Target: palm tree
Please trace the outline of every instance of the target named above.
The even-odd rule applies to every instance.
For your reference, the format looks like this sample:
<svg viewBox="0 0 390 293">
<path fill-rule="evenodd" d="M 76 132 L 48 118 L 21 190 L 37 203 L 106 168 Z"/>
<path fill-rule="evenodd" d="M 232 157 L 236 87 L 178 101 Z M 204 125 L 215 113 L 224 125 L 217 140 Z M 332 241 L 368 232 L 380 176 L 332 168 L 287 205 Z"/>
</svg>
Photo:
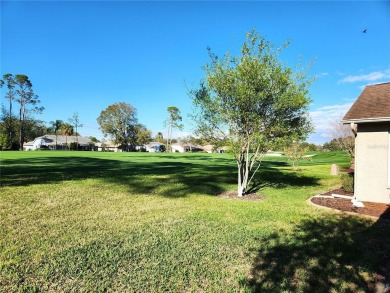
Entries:
<svg viewBox="0 0 390 293">
<path fill-rule="evenodd" d="M 61 130 L 62 134 L 66 136 L 66 148 L 68 148 L 67 139 L 68 136 L 73 134 L 74 133 L 73 126 L 71 124 L 67 123 L 63 123 L 61 127 Z"/>
<path fill-rule="evenodd" d="M 63 124 L 63 121 L 61 120 L 57 120 L 49 122 L 51 124 L 51 128 L 54 133 L 56 137 L 55 148 L 57 151 L 57 140 L 58 132 Z"/>
</svg>

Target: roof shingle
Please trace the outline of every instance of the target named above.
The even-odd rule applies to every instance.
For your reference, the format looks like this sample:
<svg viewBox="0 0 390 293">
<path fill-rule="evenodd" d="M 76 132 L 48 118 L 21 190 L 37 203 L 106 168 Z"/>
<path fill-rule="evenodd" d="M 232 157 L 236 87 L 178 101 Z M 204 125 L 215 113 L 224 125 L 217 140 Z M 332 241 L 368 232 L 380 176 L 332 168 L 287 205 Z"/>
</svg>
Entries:
<svg viewBox="0 0 390 293">
<path fill-rule="evenodd" d="M 390 82 L 366 86 L 363 91 L 347 113 L 346 114 L 343 119 L 345 122 L 357 120 L 380 121 L 390 121 Z"/>
</svg>

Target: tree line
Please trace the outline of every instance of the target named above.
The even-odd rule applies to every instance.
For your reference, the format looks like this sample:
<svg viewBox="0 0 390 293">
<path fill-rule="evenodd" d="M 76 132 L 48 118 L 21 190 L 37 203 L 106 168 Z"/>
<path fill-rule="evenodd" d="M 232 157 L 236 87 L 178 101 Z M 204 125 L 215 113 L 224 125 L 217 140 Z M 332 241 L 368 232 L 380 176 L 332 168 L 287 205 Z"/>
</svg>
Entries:
<svg viewBox="0 0 390 293">
<path fill-rule="evenodd" d="M 7 89 L 5 95 L 9 106 L 2 105 L 1 113 L 2 117 L 0 137 L 0 144 L 6 148 L 11 149 L 18 149 L 23 150 L 23 146 L 26 137 L 35 132 L 41 132 L 43 129 L 43 122 L 34 120 L 32 114 L 37 113 L 41 113 L 45 107 L 39 106 L 40 102 L 38 95 L 34 94 L 33 85 L 27 75 L 21 74 L 14 75 L 9 73 L 3 75 L 3 79 L 0 79 L 0 88 L 6 87 Z M 14 114 L 13 107 L 16 103 L 18 114 Z"/>
</svg>

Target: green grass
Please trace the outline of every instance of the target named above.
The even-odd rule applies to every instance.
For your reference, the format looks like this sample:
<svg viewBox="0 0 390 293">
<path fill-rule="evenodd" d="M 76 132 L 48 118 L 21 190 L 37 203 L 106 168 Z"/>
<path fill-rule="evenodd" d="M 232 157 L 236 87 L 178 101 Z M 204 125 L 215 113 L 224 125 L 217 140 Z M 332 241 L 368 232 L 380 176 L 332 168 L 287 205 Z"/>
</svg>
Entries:
<svg viewBox="0 0 390 293">
<path fill-rule="evenodd" d="M 384 276 L 389 269 L 390 234 L 388 224 L 334 213 L 314 208 L 305 202 L 311 196 L 341 185 L 338 177 L 329 176 L 330 164 L 337 163 L 346 168 L 349 158 L 344 153 L 318 153 L 311 162 L 302 161 L 300 172 L 292 172 L 285 158 L 267 157 L 252 189 L 266 196 L 265 200 L 253 202 L 220 199 L 216 195 L 227 190 L 236 190 L 236 166 L 228 154 L 185 154 L 54 152 L 42 152 L 1 152 L 0 239 L 0 292 L 55 292 L 128 291 L 249 292 L 374 292 L 373 283 Z"/>
</svg>

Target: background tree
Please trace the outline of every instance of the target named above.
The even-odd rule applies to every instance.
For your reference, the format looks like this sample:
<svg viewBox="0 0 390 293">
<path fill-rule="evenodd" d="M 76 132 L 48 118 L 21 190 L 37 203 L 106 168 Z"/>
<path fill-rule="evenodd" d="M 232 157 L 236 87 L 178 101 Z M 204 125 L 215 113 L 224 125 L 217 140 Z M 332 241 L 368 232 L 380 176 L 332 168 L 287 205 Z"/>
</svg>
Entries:
<svg viewBox="0 0 390 293">
<path fill-rule="evenodd" d="M 73 126 L 75 130 L 76 138 L 77 148 L 76 148 L 77 150 L 79 146 L 78 141 L 78 137 L 79 133 L 78 132 L 78 128 L 84 127 L 82 126 L 84 125 L 80 123 L 79 116 L 78 112 L 75 112 L 71 118 L 69 118 L 69 121 Z"/>
<path fill-rule="evenodd" d="M 135 145 L 135 132 L 136 126 L 138 122 L 136 109 L 131 105 L 124 102 L 120 102 L 111 105 L 101 112 L 97 120 L 103 133 L 105 137 L 110 136 L 114 143 L 121 145 L 123 151 L 130 151 L 131 146 Z"/>
<path fill-rule="evenodd" d="M 355 140 L 356 134 L 352 130 L 350 125 L 345 125 L 341 123 L 342 117 L 341 117 L 335 121 L 331 124 L 329 128 L 329 132 L 332 138 L 333 138 L 332 142 L 337 145 L 339 150 L 345 151 L 349 154 L 351 159 L 350 162 L 350 168 L 354 170 L 355 158 Z"/>
<path fill-rule="evenodd" d="M 163 140 L 163 136 L 162 132 L 158 132 L 155 138 L 156 141 L 161 143 Z"/>
<path fill-rule="evenodd" d="M 50 129 L 49 127 L 50 132 L 54 133 L 56 138 L 55 145 L 55 149 L 57 149 L 57 138 L 60 130 L 63 123 L 63 121 L 61 120 L 56 120 L 54 121 L 50 121 Z"/>
<path fill-rule="evenodd" d="M 100 142 L 97 138 L 93 136 L 89 136 L 89 138 L 92 142 L 96 143 Z"/>
<path fill-rule="evenodd" d="M 16 150 L 20 149 L 19 148 L 19 143 L 17 135 L 18 135 L 18 119 L 13 114 L 10 118 L 8 113 L 4 106 L 3 106 L 1 110 L 0 123 L 0 143 L 1 149 Z"/>
<path fill-rule="evenodd" d="M 8 99 L 9 107 L 8 116 L 6 119 L 6 129 L 8 137 L 7 136 L 8 141 L 6 144 L 10 150 L 11 149 L 12 149 L 14 133 L 13 122 L 12 116 L 13 118 L 12 108 L 13 102 L 15 99 L 15 80 L 13 75 L 8 73 L 3 75 L 4 81 L 2 79 L 0 82 L 2 85 L 6 83 L 8 91 L 7 90 L 6 97 L 7 101 Z"/>
<path fill-rule="evenodd" d="M 145 127 L 145 126 L 141 124 L 137 124 L 136 127 L 136 144 L 139 145 L 144 145 L 149 143 L 152 139 L 152 132 Z"/>
<path fill-rule="evenodd" d="M 67 141 L 68 136 L 73 134 L 74 132 L 73 126 L 69 123 L 63 123 L 60 128 L 60 132 L 61 134 L 66 136 L 66 148 L 69 149 L 69 147 Z"/>
<path fill-rule="evenodd" d="M 31 118 L 33 117 L 28 117 L 25 121 L 25 126 L 24 124 L 25 132 L 25 137 L 26 141 L 32 141 L 37 137 L 39 137 L 45 135 L 47 130 L 46 126 L 44 121 L 35 119 Z"/>
<path fill-rule="evenodd" d="M 200 88 L 191 92 L 196 111 L 194 117 L 197 124 L 197 132 L 208 141 L 220 141 L 225 139 L 236 161 L 238 169 L 238 196 L 242 196 L 247 192 L 249 185 L 260 165 L 261 160 L 267 151 L 292 141 L 304 138 L 312 129 L 307 113 L 310 101 L 308 97 L 308 87 L 311 81 L 306 78 L 306 74 L 300 70 L 295 72 L 290 68 L 283 65 L 277 58 L 280 51 L 288 46 L 287 42 L 283 47 L 275 49 L 271 43 L 260 36 L 256 31 L 249 32 L 241 50 L 241 55 L 232 58 L 228 53 L 223 58 L 219 58 L 209 50 L 210 61 L 204 68 L 206 76 L 200 84 Z"/>
<path fill-rule="evenodd" d="M 20 143 L 19 149 L 23 151 L 23 146 L 25 138 L 25 121 L 26 117 L 29 112 L 33 112 L 40 113 L 45 108 L 36 106 L 36 105 L 40 103 L 38 96 L 34 94 L 32 87 L 32 83 L 26 75 L 21 74 L 17 74 L 15 77 L 15 84 L 19 87 L 16 91 L 17 96 L 16 100 L 19 104 L 19 145 Z"/>
<path fill-rule="evenodd" d="M 172 139 L 173 129 L 183 130 L 183 125 L 181 124 L 182 118 L 180 111 L 177 107 L 173 106 L 171 106 L 167 108 L 168 113 L 168 117 L 165 121 L 164 123 L 167 128 L 167 146 L 166 150 L 171 153 L 171 149 Z"/>
</svg>

